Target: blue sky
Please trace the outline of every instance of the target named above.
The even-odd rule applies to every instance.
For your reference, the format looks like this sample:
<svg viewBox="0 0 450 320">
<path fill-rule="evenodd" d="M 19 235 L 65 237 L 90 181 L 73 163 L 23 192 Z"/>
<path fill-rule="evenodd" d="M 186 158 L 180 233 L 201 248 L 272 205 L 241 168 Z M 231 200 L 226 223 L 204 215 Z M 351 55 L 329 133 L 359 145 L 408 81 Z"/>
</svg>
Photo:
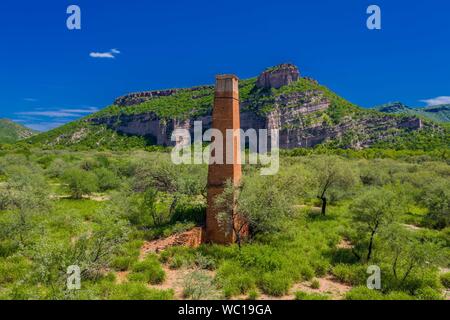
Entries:
<svg viewBox="0 0 450 320">
<path fill-rule="evenodd" d="M 23 1 L 1 0 L 0 5 L 0 117 L 8 117 L 40 130 L 46 130 L 111 104 L 115 97 L 134 91 L 188 86 L 213 83 L 215 73 L 234 73 L 243 78 L 257 75 L 266 67 L 285 62 L 296 63 L 303 75 L 315 78 L 349 100 L 365 107 L 398 100 L 413 106 L 425 106 L 424 100 L 450 96 L 450 2 L 446 0 L 415 1 L 411 0 L 368 1 L 360 0 L 333 1 L 329 0 L 301 1 L 233 1 L 157 1 L 57 0 Z M 372 4 L 380 5 L 382 12 L 382 30 L 371 31 L 366 28 L 366 8 Z M 71 3 L 81 7 L 81 30 L 68 30 L 66 26 L 66 9 Z"/>
</svg>

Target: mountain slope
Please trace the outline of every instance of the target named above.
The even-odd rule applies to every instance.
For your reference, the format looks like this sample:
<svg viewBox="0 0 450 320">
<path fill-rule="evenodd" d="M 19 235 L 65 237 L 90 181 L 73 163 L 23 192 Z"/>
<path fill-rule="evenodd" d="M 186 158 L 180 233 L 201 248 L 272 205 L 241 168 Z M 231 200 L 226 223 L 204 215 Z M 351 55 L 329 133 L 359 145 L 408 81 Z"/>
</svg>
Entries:
<svg viewBox="0 0 450 320">
<path fill-rule="evenodd" d="M 0 143 L 13 143 L 19 140 L 28 138 L 37 133 L 37 132 L 33 130 L 21 125 L 14 122 L 8 119 L 0 119 Z"/>
<path fill-rule="evenodd" d="M 391 114 L 400 114 L 407 115 L 418 116 L 438 122 L 444 123 L 446 122 L 450 122 L 450 104 L 446 104 L 426 107 L 421 107 L 413 108 L 405 105 L 400 102 L 393 102 L 378 106 L 373 109 L 381 112 Z"/>
<path fill-rule="evenodd" d="M 296 65 L 284 64 L 266 70 L 257 77 L 240 81 L 241 119 L 241 129 L 278 129 L 280 133 L 280 148 L 313 147 L 319 144 L 324 144 L 330 147 L 349 148 L 362 148 L 380 145 L 391 147 L 424 148 L 449 147 L 448 129 L 431 122 L 424 121 L 414 116 L 389 114 L 361 108 L 347 101 L 313 79 L 301 77 Z M 150 145 L 172 146 L 171 133 L 178 128 L 184 128 L 193 131 L 193 121 L 202 121 L 204 130 L 210 128 L 214 91 L 214 87 L 210 85 L 183 89 L 174 89 L 133 93 L 116 99 L 113 105 L 82 119 L 30 139 L 29 142 L 49 147 L 106 148 L 117 149 Z M 414 140 L 409 139 L 412 133 L 416 136 Z M 420 141 L 420 145 L 416 145 L 415 140 Z"/>
</svg>

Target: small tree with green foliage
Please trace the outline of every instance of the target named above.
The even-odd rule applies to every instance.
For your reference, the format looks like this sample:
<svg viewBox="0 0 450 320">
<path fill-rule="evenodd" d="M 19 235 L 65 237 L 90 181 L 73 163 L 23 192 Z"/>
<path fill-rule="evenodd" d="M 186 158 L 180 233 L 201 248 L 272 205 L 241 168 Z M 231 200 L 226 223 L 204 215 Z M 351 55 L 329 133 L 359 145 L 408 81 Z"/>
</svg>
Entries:
<svg viewBox="0 0 450 320">
<path fill-rule="evenodd" d="M 82 199 L 83 195 L 88 195 L 93 192 L 97 191 L 98 185 L 97 178 L 93 173 L 77 168 L 73 168 L 66 170 L 63 176 L 63 182 L 67 185 L 68 190 L 71 194 L 72 198 L 77 199 Z"/>
<path fill-rule="evenodd" d="M 331 195 L 335 198 L 340 196 L 352 188 L 357 182 L 355 174 L 348 164 L 344 162 L 338 157 L 329 157 L 320 157 L 314 158 L 313 166 L 315 171 L 315 180 L 317 193 L 316 194 L 317 198 L 321 200 L 322 204 L 321 209 L 321 213 L 325 216 L 327 204 Z"/>
<path fill-rule="evenodd" d="M 401 207 L 398 196 L 393 192 L 386 188 L 371 188 L 356 199 L 351 205 L 350 210 L 353 216 L 352 217 L 358 232 L 358 247 L 365 247 L 366 255 L 366 261 L 370 260 L 372 256 L 375 238 L 388 226 L 396 221 L 401 210 Z M 361 257 L 355 250 L 355 254 Z"/>
</svg>

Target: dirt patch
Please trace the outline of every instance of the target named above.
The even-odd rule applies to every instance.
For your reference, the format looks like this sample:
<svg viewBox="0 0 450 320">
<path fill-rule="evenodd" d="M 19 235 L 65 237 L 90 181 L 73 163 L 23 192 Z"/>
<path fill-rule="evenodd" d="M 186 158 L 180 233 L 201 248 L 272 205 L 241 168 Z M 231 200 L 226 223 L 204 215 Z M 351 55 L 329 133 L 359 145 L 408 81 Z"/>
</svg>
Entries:
<svg viewBox="0 0 450 320">
<path fill-rule="evenodd" d="M 99 202 L 102 202 L 111 200 L 110 196 L 106 195 L 98 194 L 94 194 L 87 196 L 83 196 L 84 199 L 87 199 Z"/>
<path fill-rule="evenodd" d="M 148 285 L 148 287 L 157 289 L 161 290 L 165 290 L 172 289 L 174 292 L 174 300 L 181 300 L 185 299 L 183 295 L 183 290 L 185 279 L 190 273 L 198 271 L 198 269 L 189 268 L 175 269 L 171 269 L 164 264 L 163 268 L 166 274 L 166 279 L 162 284 L 156 285 Z M 213 279 L 215 276 L 215 271 L 203 270 L 201 271 L 206 273 Z"/>
<path fill-rule="evenodd" d="M 349 240 L 343 239 L 336 245 L 336 248 L 341 249 L 352 249 L 354 246 Z"/>
<path fill-rule="evenodd" d="M 82 199 L 95 201 L 100 202 L 110 201 L 110 196 L 102 194 L 93 194 L 91 195 L 84 195 L 83 194 Z M 50 194 L 50 199 L 54 200 L 65 199 L 73 199 L 71 195 L 62 195 L 52 194 L 51 196 Z"/>
<path fill-rule="evenodd" d="M 149 253 L 158 253 L 163 250 L 170 247 L 177 246 L 181 246 L 198 247 L 202 243 L 203 235 L 203 228 L 199 227 L 196 227 L 192 229 L 185 232 L 175 234 L 168 237 L 145 242 L 141 248 L 140 258 L 142 258 Z"/>
<path fill-rule="evenodd" d="M 278 297 L 271 296 L 264 294 L 260 294 L 258 300 L 295 300 L 295 292 L 300 291 L 308 293 L 313 293 L 327 295 L 333 300 L 342 300 L 347 292 L 353 288 L 348 285 L 338 282 L 333 276 L 329 275 L 322 278 L 316 278 L 319 282 L 319 288 L 315 289 L 311 288 L 311 282 L 304 282 L 298 283 L 293 285 L 288 294 Z M 248 296 L 242 295 L 234 298 L 238 300 L 246 300 Z"/>
<path fill-rule="evenodd" d="M 323 278 L 317 278 L 319 285 L 319 289 L 313 289 L 311 286 L 311 282 L 306 282 L 295 285 L 292 290 L 293 292 L 298 291 L 303 291 L 309 293 L 316 293 L 330 295 L 332 300 L 338 300 L 343 299 L 346 293 L 352 289 L 352 287 L 346 284 L 337 281 L 333 276 L 329 275 Z"/>
<path fill-rule="evenodd" d="M 416 226 L 417 225 L 406 224 L 402 224 L 404 227 L 410 230 L 415 231 L 423 230 L 424 228 Z"/>
<path fill-rule="evenodd" d="M 128 281 L 127 276 L 128 278 L 129 271 L 120 271 L 116 272 L 116 282 L 117 284 L 121 284 L 126 282 Z"/>
</svg>

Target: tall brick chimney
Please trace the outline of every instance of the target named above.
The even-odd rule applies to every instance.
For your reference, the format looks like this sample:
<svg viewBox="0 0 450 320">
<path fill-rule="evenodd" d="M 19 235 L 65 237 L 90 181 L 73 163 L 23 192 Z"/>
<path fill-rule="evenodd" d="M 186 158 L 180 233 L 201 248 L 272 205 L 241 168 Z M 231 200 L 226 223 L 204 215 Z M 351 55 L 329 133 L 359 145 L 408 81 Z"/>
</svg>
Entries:
<svg viewBox="0 0 450 320">
<path fill-rule="evenodd" d="M 240 126 L 239 95 L 238 78 L 233 75 L 218 75 L 216 79 L 214 104 L 212 118 L 212 127 L 221 131 L 223 136 L 223 164 L 210 164 L 208 171 L 207 200 L 206 233 L 206 241 L 214 243 L 225 244 L 233 243 L 237 237 L 232 230 L 225 230 L 219 225 L 217 215 L 219 211 L 215 204 L 215 197 L 223 192 L 227 180 L 231 180 L 236 185 L 240 182 L 241 176 L 240 152 L 240 136 L 239 132 Z M 232 146 L 227 145 L 226 134 L 226 129 L 235 129 L 232 141 Z M 233 150 L 232 155 L 233 163 L 227 163 L 227 150 Z"/>
</svg>

